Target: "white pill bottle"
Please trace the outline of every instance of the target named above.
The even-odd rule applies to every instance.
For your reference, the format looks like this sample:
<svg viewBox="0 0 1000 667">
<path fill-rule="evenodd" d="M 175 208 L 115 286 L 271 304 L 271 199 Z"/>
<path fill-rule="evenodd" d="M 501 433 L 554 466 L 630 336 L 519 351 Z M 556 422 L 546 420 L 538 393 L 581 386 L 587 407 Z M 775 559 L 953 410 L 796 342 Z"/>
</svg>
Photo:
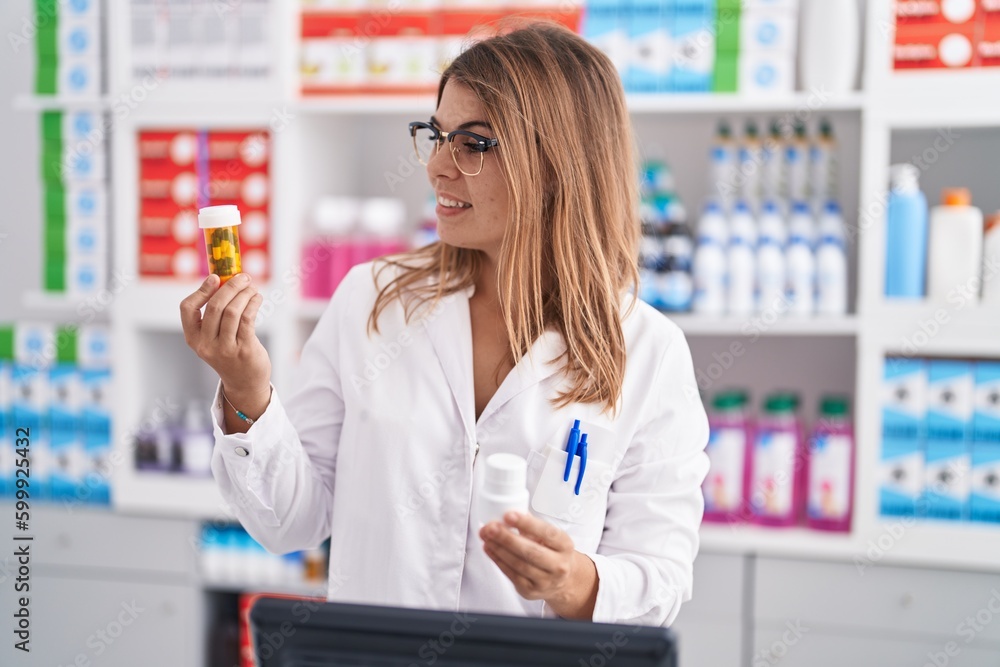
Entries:
<svg viewBox="0 0 1000 667">
<path fill-rule="evenodd" d="M 509 511 L 528 513 L 529 493 L 526 487 L 527 481 L 527 464 L 524 458 L 513 454 L 500 453 L 491 455 L 487 458 L 477 503 L 474 512 L 475 530 L 492 521 L 503 521 L 504 514 Z"/>
</svg>

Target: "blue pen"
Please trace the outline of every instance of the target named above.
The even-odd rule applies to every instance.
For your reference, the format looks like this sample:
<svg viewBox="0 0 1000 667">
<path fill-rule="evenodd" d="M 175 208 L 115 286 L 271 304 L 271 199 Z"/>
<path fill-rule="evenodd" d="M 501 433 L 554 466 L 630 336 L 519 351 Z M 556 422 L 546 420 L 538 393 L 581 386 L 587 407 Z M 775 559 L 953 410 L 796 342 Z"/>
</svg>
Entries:
<svg viewBox="0 0 1000 667">
<path fill-rule="evenodd" d="M 581 438 L 579 445 L 578 452 L 580 456 L 580 467 L 577 481 L 575 487 L 575 495 L 579 495 L 587 461 L 587 440 L 588 436 L 585 432 Z"/>
<path fill-rule="evenodd" d="M 564 481 L 568 481 L 574 457 L 576 456 L 578 443 L 580 439 L 580 420 L 576 419 L 570 431 L 568 441 L 566 446 L 567 458 L 564 475 Z"/>
</svg>

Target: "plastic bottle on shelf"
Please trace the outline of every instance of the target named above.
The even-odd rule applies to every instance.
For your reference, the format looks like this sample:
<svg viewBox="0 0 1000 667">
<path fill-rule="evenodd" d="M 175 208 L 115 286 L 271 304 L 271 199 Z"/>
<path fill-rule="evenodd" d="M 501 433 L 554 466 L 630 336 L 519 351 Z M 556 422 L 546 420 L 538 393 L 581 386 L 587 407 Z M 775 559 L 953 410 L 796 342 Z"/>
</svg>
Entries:
<svg viewBox="0 0 1000 667">
<path fill-rule="evenodd" d="M 983 272 L 982 304 L 995 308 L 1000 306 L 1000 210 L 987 220 L 984 226 L 984 249 Z"/>
<path fill-rule="evenodd" d="M 971 205 L 971 196 L 969 190 L 964 188 L 950 188 L 943 191 L 941 205 L 932 208 L 930 214 L 930 231 L 928 261 L 928 298 L 943 300 L 951 295 L 973 293 L 978 301 L 980 275 L 983 256 L 983 216 L 981 210 Z"/>
<path fill-rule="evenodd" d="M 360 215 L 360 233 L 355 246 L 354 264 L 366 262 L 381 256 L 397 253 L 407 249 L 403 234 L 406 223 L 406 215 L 404 202 L 397 198 L 375 197 L 362 200 Z"/>
<path fill-rule="evenodd" d="M 721 120 L 718 125 L 716 136 L 710 152 L 710 175 L 709 175 L 713 198 L 718 199 L 724 209 L 729 209 L 735 197 L 737 189 L 736 181 L 737 167 L 737 151 L 728 122 Z"/>
<path fill-rule="evenodd" d="M 756 293 L 757 311 L 762 312 L 783 313 L 784 309 L 786 277 L 786 265 L 785 248 L 787 240 L 787 230 L 776 201 L 767 201 L 763 205 L 759 223 L 759 236 L 756 261 L 757 274 L 756 279 Z"/>
<path fill-rule="evenodd" d="M 693 298 L 693 309 L 696 313 L 719 316 L 726 312 L 726 290 L 727 274 L 726 251 L 729 233 L 725 218 L 719 205 L 713 201 L 706 205 L 698 225 L 697 242 L 693 262 L 694 293 Z"/>
<path fill-rule="evenodd" d="M 755 121 L 751 119 L 746 122 L 743 140 L 738 153 L 738 163 L 740 186 L 739 196 L 742 200 L 747 202 L 752 210 L 756 210 L 760 200 L 762 167 L 763 163 L 762 146 L 757 125 Z"/>
<path fill-rule="evenodd" d="M 413 248 L 420 248 L 440 240 L 437 230 L 437 217 L 435 211 L 437 203 L 436 196 L 433 192 L 428 195 L 425 203 L 420 222 L 411 239 L 411 244 Z"/>
<path fill-rule="evenodd" d="M 797 523 L 801 506 L 803 470 L 805 457 L 801 426 L 797 415 L 798 399 L 793 393 L 774 393 L 766 399 L 763 414 L 755 428 L 753 451 L 751 456 L 748 494 L 750 510 L 756 523 L 775 526 L 785 526 Z"/>
<path fill-rule="evenodd" d="M 842 94 L 854 89 L 858 70 L 860 47 L 860 24 L 859 9 L 856 0 L 806 0 L 802 8 L 801 38 L 799 56 L 799 64 L 803 91 L 821 90 L 836 94 Z"/>
<path fill-rule="evenodd" d="M 732 315 L 749 315 L 753 313 L 755 304 L 756 259 L 755 252 L 758 236 L 755 222 L 746 202 L 738 201 L 734 206 L 729 225 L 729 243 L 727 251 L 727 261 L 729 272 L 727 295 L 727 312 Z"/>
<path fill-rule="evenodd" d="M 306 298 L 325 299 L 329 298 L 342 277 L 350 268 L 352 261 L 351 240 L 350 235 L 355 231 L 358 221 L 360 204 L 358 199 L 351 197 L 327 196 L 317 200 L 312 213 L 312 234 L 303 245 L 302 258 L 302 295 Z"/>
<path fill-rule="evenodd" d="M 211 476 L 211 461 L 215 443 L 211 427 L 201 401 L 190 401 L 184 415 L 184 425 L 179 438 L 181 453 L 182 472 L 190 475 Z"/>
<path fill-rule="evenodd" d="M 924 296 L 925 290 L 928 232 L 928 207 L 926 198 L 919 188 L 919 169 L 913 164 L 905 163 L 892 166 L 890 170 L 891 185 L 887 208 L 885 292 L 887 298 L 919 299 Z"/>
<path fill-rule="evenodd" d="M 748 485 L 747 473 L 749 469 L 747 463 L 752 444 L 752 426 L 746 409 L 748 400 L 746 392 L 738 390 L 722 391 L 714 397 L 710 417 L 710 435 L 706 450 L 710 463 L 709 473 L 703 484 L 705 507 L 705 521 L 726 522 L 740 521 L 744 516 L 747 499 L 746 492 Z"/>
<path fill-rule="evenodd" d="M 769 135 L 762 145 L 762 161 L 761 192 L 765 201 L 769 200 L 777 202 L 784 196 L 785 184 L 785 154 L 786 144 L 781 125 L 778 119 L 771 120 Z"/>
<path fill-rule="evenodd" d="M 788 303 L 788 314 L 803 316 L 815 314 L 816 264 L 814 253 L 815 227 L 808 205 L 802 202 L 795 202 L 789 221 L 789 237 L 786 253 L 786 296 Z"/>
<path fill-rule="evenodd" d="M 806 524 L 811 528 L 835 531 L 849 531 L 852 517 L 854 476 L 855 442 L 852 428 L 848 415 L 848 399 L 841 397 L 828 396 L 821 399 L 820 417 L 810 439 L 808 451 L 807 498 Z"/>
<path fill-rule="evenodd" d="M 639 298 L 657 309 L 661 307 L 658 278 L 659 274 L 665 269 L 666 261 L 662 235 L 662 224 L 658 217 L 655 206 L 651 198 L 646 197 L 640 205 L 640 214 L 642 221 L 642 235 L 640 243 L 639 264 Z"/>
<path fill-rule="evenodd" d="M 847 290 L 848 274 L 846 244 L 846 236 L 839 205 L 835 202 L 828 202 L 821 217 L 819 226 L 820 236 L 816 252 L 816 312 L 821 315 L 834 316 L 844 316 L 847 312 Z"/>
<path fill-rule="evenodd" d="M 825 118 L 820 121 L 819 134 L 810 150 L 810 184 L 809 189 L 812 200 L 821 206 L 823 202 L 836 198 L 836 178 L 837 174 L 836 157 L 836 143 L 831 122 Z"/>
<path fill-rule="evenodd" d="M 664 271 L 658 276 L 660 298 L 664 310 L 672 312 L 686 312 L 690 310 L 694 291 L 692 272 L 692 263 L 694 251 L 692 236 L 686 224 L 681 222 L 675 222 L 668 225 L 663 242 L 664 253 L 666 260 Z"/>
<path fill-rule="evenodd" d="M 793 127 L 793 137 L 787 142 L 785 153 L 786 170 L 787 198 L 791 201 L 805 201 L 808 195 L 809 175 L 809 145 L 805 123 L 801 121 L 796 121 Z"/>
</svg>

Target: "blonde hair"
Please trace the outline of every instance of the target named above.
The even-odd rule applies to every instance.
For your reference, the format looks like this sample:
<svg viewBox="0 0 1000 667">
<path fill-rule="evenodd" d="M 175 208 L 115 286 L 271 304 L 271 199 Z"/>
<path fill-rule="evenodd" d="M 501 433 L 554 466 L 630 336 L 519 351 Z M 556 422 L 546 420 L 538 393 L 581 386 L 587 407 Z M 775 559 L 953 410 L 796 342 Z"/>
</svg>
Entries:
<svg viewBox="0 0 1000 667">
<path fill-rule="evenodd" d="M 458 56 L 443 73 L 438 92 L 438 103 L 448 81 L 464 84 L 477 96 L 501 145 L 494 151 L 507 177 L 511 216 L 502 241 L 498 261 L 498 291 L 512 359 L 516 363 L 545 328 L 553 328 L 563 335 L 567 348 L 561 360 L 570 386 L 553 401 L 558 408 L 574 402 L 603 404 L 605 411 L 616 411 L 624 380 L 626 356 L 621 320 L 622 296 L 638 286 L 637 259 L 639 233 L 638 192 L 634 139 L 621 83 L 613 64 L 602 52 L 568 29 L 554 24 L 536 22 L 478 41 Z M 430 301 L 433 307 L 443 297 L 473 285 L 481 263 L 481 252 L 438 243 L 378 262 L 375 278 L 391 266 L 402 270 L 379 291 L 367 328 L 377 332 L 379 313 L 406 290 L 414 290 L 417 305 Z"/>
</svg>

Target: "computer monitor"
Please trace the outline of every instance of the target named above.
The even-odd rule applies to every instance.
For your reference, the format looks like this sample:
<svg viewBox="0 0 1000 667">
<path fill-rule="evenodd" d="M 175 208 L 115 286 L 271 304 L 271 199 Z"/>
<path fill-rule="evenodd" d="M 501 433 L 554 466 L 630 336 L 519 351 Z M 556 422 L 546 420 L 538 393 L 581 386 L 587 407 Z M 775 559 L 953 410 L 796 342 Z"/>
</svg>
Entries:
<svg viewBox="0 0 1000 667">
<path fill-rule="evenodd" d="M 249 611 L 255 651 L 259 667 L 674 667 L 677 663 L 674 634 L 667 628 L 594 623 L 577 621 L 382 607 L 300 600 L 261 596 Z"/>
</svg>

